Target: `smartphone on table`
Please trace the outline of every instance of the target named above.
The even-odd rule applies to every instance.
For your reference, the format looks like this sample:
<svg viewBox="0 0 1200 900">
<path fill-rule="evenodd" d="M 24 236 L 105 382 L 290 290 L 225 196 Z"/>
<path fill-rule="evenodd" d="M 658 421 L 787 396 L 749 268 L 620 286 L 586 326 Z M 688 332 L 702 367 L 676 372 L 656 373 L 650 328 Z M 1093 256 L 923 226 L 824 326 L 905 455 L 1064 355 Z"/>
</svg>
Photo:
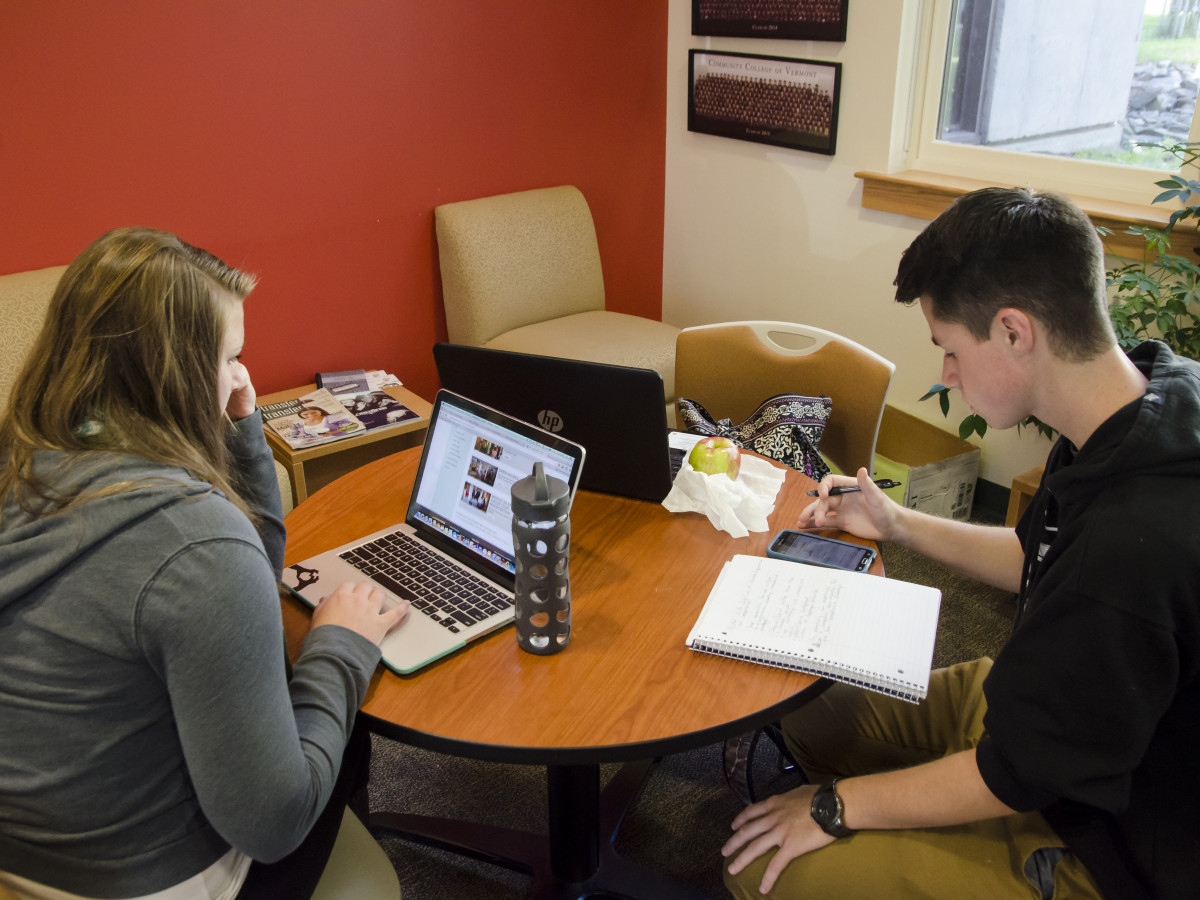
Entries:
<svg viewBox="0 0 1200 900">
<path fill-rule="evenodd" d="M 767 556 L 792 561 L 859 572 L 866 572 L 876 556 L 876 551 L 868 547 L 796 530 L 787 529 L 779 532 L 772 540 L 767 550 Z"/>
</svg>

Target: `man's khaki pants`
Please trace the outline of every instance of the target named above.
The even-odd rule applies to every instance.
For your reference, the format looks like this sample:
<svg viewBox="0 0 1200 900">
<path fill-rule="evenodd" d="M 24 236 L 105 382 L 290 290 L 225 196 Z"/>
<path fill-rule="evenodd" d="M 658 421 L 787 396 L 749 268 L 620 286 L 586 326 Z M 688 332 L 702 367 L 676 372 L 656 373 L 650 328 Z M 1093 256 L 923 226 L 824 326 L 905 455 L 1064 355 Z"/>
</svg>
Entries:
<svg viewBox="0 0 1200 900">
<path fill-rule="evenodd" d="M 983 898 L 1040 900 L 1042 892 L 1025 873 L 1034 851 L 1063 845 L 1039 813 L 1030 812 L 953 827 L 889 831 L 862 831 L 790 862 L 768 896 L 781 900 L 820 898 L 879 900 L 883 898 Z M 983 659 L 932 672 L 928 696 L 919 706 L 838 683 L 782 722 L 788 746 L 813 783 L 822 784 L 837 775 L 850 776 L 911 766 L 974 747 L 982 737 L 986 704 L 981 687 L 992 661 Z M 1078 859 L 1068 852 L 1054 867 L 1054 900 L 1101 898 L 1098 889 Z M 761 898 L 758 888 L 772 850 L 734 877 L 726 873 L 725 882 L 736 898 Z"/>
</svg>

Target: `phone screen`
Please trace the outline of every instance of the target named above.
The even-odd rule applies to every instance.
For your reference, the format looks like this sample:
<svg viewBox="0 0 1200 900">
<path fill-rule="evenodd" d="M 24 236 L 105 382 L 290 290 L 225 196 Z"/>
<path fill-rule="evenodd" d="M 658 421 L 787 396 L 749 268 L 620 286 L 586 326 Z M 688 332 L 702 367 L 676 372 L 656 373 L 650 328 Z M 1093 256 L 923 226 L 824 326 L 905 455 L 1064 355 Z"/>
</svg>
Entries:
<svg viewBox="0 0 1200 900">
<path fill-rule="evenodd" d="M 792 560 L 854 571 L 859 571 L 865 558 L 871 554 L 869 549 L 851 544 L 827 540 L 796 531 L 785 531 L 772 543 L 771 550 L 780 556 Z"/>
</svg>

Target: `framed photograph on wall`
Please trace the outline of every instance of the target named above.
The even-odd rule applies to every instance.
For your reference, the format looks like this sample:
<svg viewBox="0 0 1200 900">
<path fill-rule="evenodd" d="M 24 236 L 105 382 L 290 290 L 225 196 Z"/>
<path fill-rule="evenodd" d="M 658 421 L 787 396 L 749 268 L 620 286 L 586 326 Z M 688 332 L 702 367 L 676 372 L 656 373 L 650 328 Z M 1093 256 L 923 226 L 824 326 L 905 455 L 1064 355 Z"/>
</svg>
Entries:
<svg viewBox="0 0 1200 900">
<path fill-rule="evenodd" d="M 690 50 L 689 55 L 688 127 L 690 131 L 832 155 L 835 151 L 840 85 L 841 64 L 761 55 Z"/>
<path fill-rule="evenodd" d="M 846 28 L 848 0 L 692 0 L 692 31 L 694 35 L 774 38 L 845 42 Z"/>
</svg>

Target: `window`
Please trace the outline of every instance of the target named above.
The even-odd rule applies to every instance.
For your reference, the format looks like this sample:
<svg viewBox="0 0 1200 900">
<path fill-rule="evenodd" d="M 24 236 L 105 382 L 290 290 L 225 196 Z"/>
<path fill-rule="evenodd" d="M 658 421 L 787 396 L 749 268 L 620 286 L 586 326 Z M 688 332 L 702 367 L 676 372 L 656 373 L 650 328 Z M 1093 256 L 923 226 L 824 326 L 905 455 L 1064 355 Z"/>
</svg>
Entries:
<svg viewBox="0 0 1200 900">
<path fill-rule="evenodd" d="M 926 67 L 916 103 L 916 131 L 910 168 L 1052 188 L 1078 194 L 1145 204 L 1154 196 L 1156 175 L 1148 167 L 1178 170 L 1178 161 L 1142 144 L 1193 140 L 1200 57 L 1200 0 L 1080 0 L 1070 3 L 1049 3 L 1044 0 L 929 0 L 923 6 L 921 59 Z"/>
</svg>

